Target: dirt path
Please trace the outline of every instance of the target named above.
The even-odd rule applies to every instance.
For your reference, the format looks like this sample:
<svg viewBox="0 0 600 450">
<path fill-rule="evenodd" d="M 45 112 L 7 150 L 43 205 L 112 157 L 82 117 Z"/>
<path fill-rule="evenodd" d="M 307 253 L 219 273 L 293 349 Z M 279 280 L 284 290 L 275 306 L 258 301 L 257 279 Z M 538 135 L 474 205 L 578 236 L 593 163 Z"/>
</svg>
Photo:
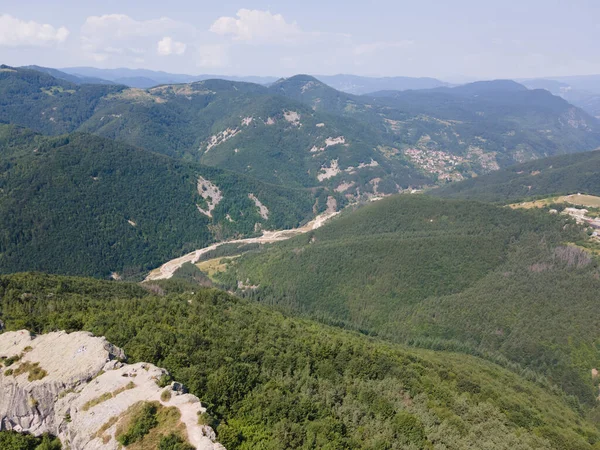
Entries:
<svg viewBox="0 0 600 450">
<path fill-rule="evenodd" d="M 275 231 L 264 231 L 262 236 L 253 238 L 240 239 L 220 242 L 195 251 L 178 258 L 169 261 L 158 268 L 151 271 L 144 281 L 151 281 L 171 278 L 178 269 L 188 262 L 193 264 L 197 262 L 203 254 L 214 250 L 222 245 L 234 243 L 247 244 L 257 243 L 262 244 L 271 243 L 286 240 L 293 237 L 321 227 L 325 223 L 340 212 L 326 212 L 316 217 L 316 218 L 302 227 L 294 229 Z"/>
</svg>

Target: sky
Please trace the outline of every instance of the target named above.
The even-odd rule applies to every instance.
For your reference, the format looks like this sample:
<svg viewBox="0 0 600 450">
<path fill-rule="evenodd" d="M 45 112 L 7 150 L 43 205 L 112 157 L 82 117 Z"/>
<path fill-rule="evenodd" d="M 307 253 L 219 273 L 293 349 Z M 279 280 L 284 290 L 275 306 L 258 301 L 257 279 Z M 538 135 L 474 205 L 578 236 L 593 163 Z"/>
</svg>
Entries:
<svg viewBox="0 0 600 450">
<path fill-rule="evenodd" d="M 326 75 L 342 73 L 370 76 L 428 76 L 450 81 L 475 79 L 516 78 L 600 74 L 600 0 L 371 0 L 221 1 L 187 0 L 0 0 L 0 63 L 15 66 L 33 64 L 57 68 L 78 66 L 143 68 L 174 73 L 235 75 L 288 76 L 299 73 Z"/>
</svg>

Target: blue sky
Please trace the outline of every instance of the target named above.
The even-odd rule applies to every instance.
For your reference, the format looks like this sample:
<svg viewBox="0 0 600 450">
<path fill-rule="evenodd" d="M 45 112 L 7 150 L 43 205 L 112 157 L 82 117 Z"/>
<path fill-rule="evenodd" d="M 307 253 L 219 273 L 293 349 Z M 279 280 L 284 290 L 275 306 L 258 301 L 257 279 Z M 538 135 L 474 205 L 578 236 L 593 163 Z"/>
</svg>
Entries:
<svg viewBox="0 0 600 450">
<path fill-rule="evenodd" d="M 25 0 L 0 0 L 0 62 L 11 65 L 37 64 L 53 67 L 79 66 L 144 68 L 194 74 L 261 75 L 285 76 L 297 73 L 327 74 L 344 73 L 380 76 L 429 76 L 452 80 L 463 78 L 516 78 L 600 73 L 600 2 L 596 0 L 531 0 L 477 1 L 469 0 L 435 1 L 374 0 L 368 1 L 265 1 L 113 0 Z"/>
</svg>

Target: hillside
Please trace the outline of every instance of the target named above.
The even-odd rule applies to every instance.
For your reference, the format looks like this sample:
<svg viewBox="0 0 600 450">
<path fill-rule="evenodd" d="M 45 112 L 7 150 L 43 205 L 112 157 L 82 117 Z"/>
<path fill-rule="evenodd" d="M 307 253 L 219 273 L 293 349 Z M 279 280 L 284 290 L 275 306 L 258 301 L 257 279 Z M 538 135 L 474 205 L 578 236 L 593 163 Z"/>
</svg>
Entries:
<svg viewBox="0 0 600 450">
<path fill-rule="evenodd" d="M 546 376 L 569 393 L 591 404 L 597 395 L 589 372 L 600 364 L 600 353 L 595 345 L 600 333 L 594 314 L 599 283 L 597 264 L 585 251 L 565 243 L 585 241 L 584 235 L 570 218 L 539 211 L 518 211 L 475 202 L 440 200 L 418 195 L 390 197 L 347 214 L 312 233 L 247 253 L 228 261 L 214 277 L 227 288 L 266 304 L 394 340 L 479 355 L 511 366 L 516 363 Z"/>
<path fill-rule="evenodd" d="M 545 89 L 553 94 L 561 97 L 584 110 L 596 118 L 600 118 L 600 77 L 564 77 L 562 82 L 555 79 L 529 79 L 520 81 L 530 89 Z"/>
<path fill-rule="evenodd" d="M 600 145 L 600 123 L 586 113 L 544 90 L 530 91 L 520 84 L 506 80 L 473 83 L 453 88 L 443 87 L 432 89 L 409 91 L 384 91 L 364 96 L 355 96 L 337 91 L 310 77 L 302 75 L 277 81 L 270 90 L 303 102 L 320 111 L 357 119 L 382 133 L 383 139 L 382 153 L 391 159 L 404 158 L 427 174 L 441 180 L 458 180 L 531 159 L 558 154 L 590 150 Z"/>
<path fill-rule="evenodd" d="M 47 134 L 58 134 L 75 130 L 93 133 L 178 158 L 236 171 L 269 183 L 298 187 L 328 187 L 355 196 L 365 192 L 373 194 L 397 192 L 407 188 L 431 183 L 431 177 L 421 175 L 406 159 L 388 158 L 378 150 L 382 138 L 377 131 L 355 120 L 316 112 L 300 103 L 273 93 L 261 85 L 220 80 L 209 80 L 183 85 L 165 85 L 147 90 L 131 89 L 119 86 L 74 85 L 35 71 L 5 67 L 0 74 L 0 89 L 4 88 L 6 94 L 0 107 L 0 120 L 29 127 Z M 81 98 L 86 91 L 94 100 Z"/>
<path fill-rule="evenodd" d="M 295 190 L 264 184 L 243 176 L 196 164 L 179 162 L 165 156 L 99 137 L 80 133 L 53 138 L 44 137 L 23 129 L 7 126 L 0 127 L 0 273 L 32 269 L 58 273 L 81 274 L 106 277 L 113 272 L 127 276 L 132 276 L 159 265 L 166 260 L 214 241 L 234 236 L 248 236 L 265 229 L 293 228 L 325 208 L 326 196 L 316 203 L 319 191 Z M 262 212 L 250 194 L 260 201 L 268 213 Z"/>
<path fill-rule="evenodd" d="M 124 83 L 115 83 L 111 81 L 97 77 L 91 77 L 79 75 L 70 74 L 56 69 L 38 66 L 34 65 L 24 66 L 23 65 L 22 69 L 28 69 L 37 71 L 45 73 L 55 78 L 67 81 L 76 84 L 126 84 Z"/>
<path fill-rule="evenodd" d="M 508 203 L 529 198 L 554 196 L 560 194 L 569 194 L 580 192 L 595 195 L 600 195 L 600 151 L 594 151 L 570 155 L 566 155 L 541 159 L 522 164 L 515 165 L 500 171 L 446 186 L 430 192 L 434 196 L 461 198 L 468 198 L 494 202 L 503 202 Z"/>
<path fill-rule="evenodd" d="M 278 81 L 269 88 L 256 84 L 219 80 L 208 80 L 179 85 L 164 85 L 149 89 L 134 89 L 121 86 L 77 85 L 31 70 L 4 67 L 0 75 L 0 89 L 6 94 L 0 107 L 0 120 L 30 127 L 47 134 L 57 134 L 78 130 L 116 139 L 174 157 L 232 170 L 275 184 L 299 187 L 323 186 L 355 198 L 362 194 L 379 195 L 489 172 L 513 163 L 543 156 L 589 150 L 600 145 L 600 126 L 597 120 L 544 90 L 528 90 L 520 84 L 502 80 L 476 83 L 454 88 L 442 87 L 428 90 L 382 92 L 369 97 L 352 95 L 338 91 L 309 76 L 298 76 Z"/>
<path fill-rule="evenodd" d="M 124 86 L 85 84 L 80 85 L 56 78 L 48 74 L 35 70 L 9 67 L 4 65 L 0 65 L 0 123 L 8 123 L 23 126 L 45 134 L 61 134 L 74 131 L 80 126 L 91 116 L 102 97 L 122 91 Z"/>
<path fill-rule="evenodd" d="M 70 67 L 61 69 L 65 73 L 71 74 L 80 77 L 95 77 L 136 88 L 143 88 L 152 87 L 165 84 L 174 84 L 189 83 L 211 79 L 223 79 L 227 80 L 254 83 L 266 85 L 277 80 L 277 77 L 243 76 L 231 76 L 202 74 L 196 75 L 168 73 L 163 71 L 156 71 L 144 69 L 129 69 L 125 68 L 113 69 L 100 69 L 92 67 Z"/>
<path fill-rule="evenodd" d="M 599 430 L 585 416 L 585 410 L 548 385 L 533 383 L 491 363 L 463 355 L 411 349 L 308 321 L 291 318 L 220 292 L 170 282 L 147 287 L 157 295 L 131 284 L 31 274 L 21 274 L 0 277 L 0 318 L 9 330 L 25 328 L 39 333 L 57 329 L 90 331 L 125 349 L 132 363 L 146 361 L 164 367 L 208 405 L 208 413 L 201 418 L 216 428 L 218 440 L 229 450 L 259 448 L 412 448 L 591 449 L 600 439 Z"/>
</svg>

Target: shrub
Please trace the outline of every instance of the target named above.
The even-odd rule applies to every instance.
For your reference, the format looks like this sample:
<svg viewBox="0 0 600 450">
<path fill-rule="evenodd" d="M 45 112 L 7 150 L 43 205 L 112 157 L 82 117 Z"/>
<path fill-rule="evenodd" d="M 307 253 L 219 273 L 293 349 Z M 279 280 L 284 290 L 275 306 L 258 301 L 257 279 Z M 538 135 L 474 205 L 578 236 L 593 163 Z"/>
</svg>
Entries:
<svg viewBox="0 0 600 450">
<path fill-rule="evenodd" d="M 166 436 L 161 437 L 159 444 L 159 450 L 194 450 L 195 448 L 189 444 L 185 442 L 181 437 L 173 433 Z"/>
<path fill-rule="evenodd" d="M 153 403 L 144 403 L 138 413 L 133 417 L 128 430 L 123 434 L 117 437 L 118 442 L 125 446 L 129 445 L 142 439 L 146 435 L 155 427 L 158 425 L 157 414 L 157 404 Z"/>
</svg>

